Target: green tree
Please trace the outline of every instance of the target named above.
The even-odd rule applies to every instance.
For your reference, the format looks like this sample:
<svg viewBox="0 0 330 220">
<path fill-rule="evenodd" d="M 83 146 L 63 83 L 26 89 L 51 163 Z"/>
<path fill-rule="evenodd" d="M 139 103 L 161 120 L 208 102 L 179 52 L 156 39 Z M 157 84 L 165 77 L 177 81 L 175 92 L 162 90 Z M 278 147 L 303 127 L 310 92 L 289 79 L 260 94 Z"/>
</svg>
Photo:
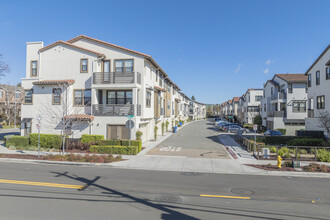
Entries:
<svg viewBox="0 0 330 220">
<path fill-rule="evenodd" d="M 258 125 L 259 129 L 261 127 L 262 123 L 262 118 L 260 114 L 259 114 L 255 116 L 253 120 L 253 123 Z"/>
<path fill-rule="evenodd" d="M 195 101 L 195 97 L 193 96 L 190 98 L 194 101 Z"/>
</svg>

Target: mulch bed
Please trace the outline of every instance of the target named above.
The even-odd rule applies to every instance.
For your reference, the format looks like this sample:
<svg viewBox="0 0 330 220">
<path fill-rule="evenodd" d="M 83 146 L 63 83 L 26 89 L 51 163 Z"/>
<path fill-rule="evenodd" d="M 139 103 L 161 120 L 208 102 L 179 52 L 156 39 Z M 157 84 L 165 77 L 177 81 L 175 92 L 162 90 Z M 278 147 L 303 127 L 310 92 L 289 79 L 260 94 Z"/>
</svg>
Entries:
<svg viewBox="0 0 330 220">
<path fill-rule="evenodd" d="M 0 158 L 8 158 L 23 159 L 41 160 L 45 160 L 45 156 L 42 155 L 41 154 L 39 159 L 37 155 L 33 155 L 19 154 L 0 154 Z"/>
<path fill-rule="evenodd" d="M 330 173 L 330 167 L 328 167 L 325 165 L 318 164 L 314 163 L 309 164 L 311 165 L 306 166 L 302 166 L 300 170 L 295 169 L 291 167 L 286 167 L 282 165 L 281 169 L 280 167 L 279 169 L 276 165 L 272 165 L 268 164 L 267 165 L 245 164 L 245 165 L 261 169 L 269 171 L 288 171 L 293 172 L 291 171 L 298 172 L 315 172 Z"/>
<path fill-rule="evenodd" d="M 300 172 L 291 167 L 283 167 L 279 168 L 275 165 L 263 165 L 249 164 L 245 164 L 245 165 L 261 169 L 271 171 L 293 171 Z"/>
</svg>

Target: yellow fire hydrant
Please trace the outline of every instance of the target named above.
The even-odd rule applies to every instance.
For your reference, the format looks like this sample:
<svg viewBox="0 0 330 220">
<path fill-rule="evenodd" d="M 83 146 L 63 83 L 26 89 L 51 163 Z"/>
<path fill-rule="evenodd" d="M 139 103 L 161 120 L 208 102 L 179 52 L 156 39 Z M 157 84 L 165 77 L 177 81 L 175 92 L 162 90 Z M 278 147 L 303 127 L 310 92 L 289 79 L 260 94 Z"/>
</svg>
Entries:
<svg viewBox="0 0 330 220">
<path fill-rule="evenodd" d="M 277 167 L 280 168 L 281 168 L 282 159 L 281 156 L 278 156 L 277 159 Z"/>
</svg>

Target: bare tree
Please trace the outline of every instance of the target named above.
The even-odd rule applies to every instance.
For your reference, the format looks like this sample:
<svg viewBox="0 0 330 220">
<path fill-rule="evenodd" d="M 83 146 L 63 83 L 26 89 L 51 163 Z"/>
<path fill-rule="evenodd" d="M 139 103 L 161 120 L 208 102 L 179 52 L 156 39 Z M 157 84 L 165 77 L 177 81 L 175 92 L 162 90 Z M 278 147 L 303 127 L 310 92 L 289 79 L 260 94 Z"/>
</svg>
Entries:
<svg viewBox="0 0 330 220">
<path fill-rule="evenodd" d="M 8 73 L 10 69 L 9 70 L 9 65 L 3 61 L 2 60 L 2 54 L 0 54 L 0 79 L 5 76 L 5 73 Z"/>
<path fill-rule="evenodd" d="M 330 113 L 326 110 L 324 111 L 319 111 L 319 115 L 318 119 L 319 123 L 319 128 L 326 130 L 328 135 L 330 135 Z"/>
</svg>

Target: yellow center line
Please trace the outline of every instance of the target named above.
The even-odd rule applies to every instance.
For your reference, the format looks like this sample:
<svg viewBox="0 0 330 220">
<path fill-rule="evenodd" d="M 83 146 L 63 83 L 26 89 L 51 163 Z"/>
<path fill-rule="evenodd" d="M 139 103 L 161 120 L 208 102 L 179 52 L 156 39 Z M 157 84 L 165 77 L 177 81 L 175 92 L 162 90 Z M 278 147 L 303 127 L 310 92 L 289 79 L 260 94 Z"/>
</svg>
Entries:
<svg viewBox="0 0 330 220">
<path fill-rule="evenodd" d="M 0 179 L 0 183 L 16 184 L 25 185 L 41 186 L 52 187 L 64 188 L 77 189 L 82 189 L 85 187 L 81 185 L 76 185 L 62 184 L 54 183 L 40 182 L 22 181 L 12 180 Z"/>
<path fill-rule="evenodd" d="M 200 194 L 201 197 L 211 197 L 226 198 L 241 199 L 250 199 L 250 197 L 243 197 L 231 196 L 217 195 L 210 195 Z"/>
</svg>

